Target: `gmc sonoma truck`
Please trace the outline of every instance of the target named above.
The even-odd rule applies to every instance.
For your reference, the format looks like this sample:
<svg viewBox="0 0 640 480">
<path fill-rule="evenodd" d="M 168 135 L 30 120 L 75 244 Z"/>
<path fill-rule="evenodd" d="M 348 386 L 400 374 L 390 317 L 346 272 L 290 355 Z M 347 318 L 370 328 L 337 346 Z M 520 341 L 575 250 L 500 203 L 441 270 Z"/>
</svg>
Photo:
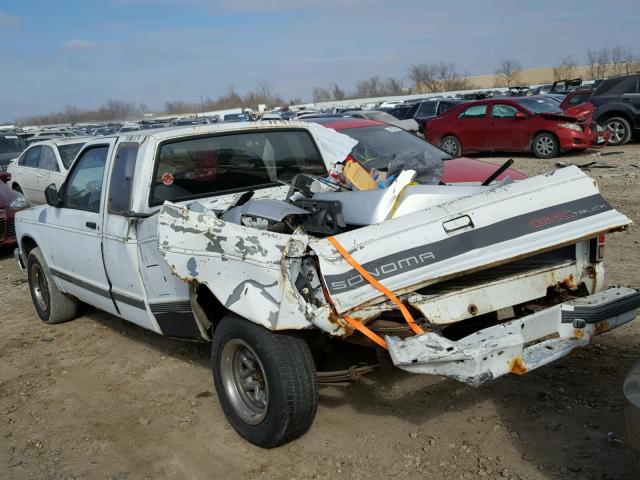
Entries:
<svg viewBox="0 0 640 480">
<path fill-rule="evenodd" d="M 417 373 L 442 375 L 475 386 L 509 373 L 524 374 L 588 344 L 593 337 L 632 320 L 640 303 L 640 292 L 629 288 L 604 288 L 602 257 L 605 233 L 624 230 L 631 220 L 611 207 L 600 194 L 594 181 L 574 166 L 516 182 L 505 180 L 487 185 L 451 185 L 416 183 L 416 170 L 403 169 L 387 188 L 358 191 L 327 181 L 328 170 L 349 156 L 357 141 L 322 126 L 298 121 L 211 125 L 128 133 L 92 140 L 82 148 L 59 192 L 53 184 L 46 189 L 47 204 L 17 214 L 18 262 L 27 271 L 32 298 L 39 317 L 50 325 L 75 318 L 79 300 L 160 334 L 178 338 L 212 342 L 212 369 L 216 391 L 227 418 L 240 435 L 261 447 L 274 447 L 301 436 L 313 422 L 318 401 L 316 369 L 312 352 L 321 339 L 340 339 L 386 351 L 396 368 Z M 441 159 L 434 159 L 428 159 L 437 173 Z"/>
</svg>

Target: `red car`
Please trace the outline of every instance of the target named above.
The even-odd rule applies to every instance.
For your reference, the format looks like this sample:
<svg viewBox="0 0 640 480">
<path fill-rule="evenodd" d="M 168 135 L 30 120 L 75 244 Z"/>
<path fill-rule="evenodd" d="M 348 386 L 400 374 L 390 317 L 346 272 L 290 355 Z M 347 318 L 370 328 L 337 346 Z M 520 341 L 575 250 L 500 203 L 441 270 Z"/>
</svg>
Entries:
<svg viewBox="0 0 640 480">
<path fill-rule="evenodd" d="M 16 243 L 14 218 L 15 212 L 27 207 L 28 205 L 23 195 L 13 190 L 5 182 L 0 182 L 0 248 L 12 245 Z"/>
<path fill-rule="evenodd" d="M 568 115 L 561 110 L 557 103 L 543 97 L 534 96 L 483 100 L 463 104 L 448 111 L 441 116 L 429 120 L 426 127 L 426 139 L 456 157 L 467 152 L 532 152 L 537 158 L 551 158 L 564 150 L 582 150 L 593 147 L 605 146 L 608 139 L 608 133 L 599 130 L 588 114 L 578 117 Z"/>
<path fill-rule="evenodd" d="M 423 152 L 428 155 L 434 155 L 444 161 L 444 173 L 441 181 L 448 184 L 459 183 L 481 183 L 494 173 L 498 169 L 498 165 L 480 160 L 467 158 L 455 158 L 419 137 L 401 129 L 382 122 L 372 120 L 349 118 L 314 118 L 307 121 L 318 123 L 345 134 L 357 140 L 359 144 L 353 149 L 358 151 L 356 157 L 364 155 L 371 157 L 376 157 L 377 164 L 371 166 L 378 169 L 385 169 L 392 157 L 407 152 Z M 528 177 L 525 174 L 514 169 L 508 168 L 496 178 L 501 180 L 507 177 L 517 181 Z"/>
</svg>

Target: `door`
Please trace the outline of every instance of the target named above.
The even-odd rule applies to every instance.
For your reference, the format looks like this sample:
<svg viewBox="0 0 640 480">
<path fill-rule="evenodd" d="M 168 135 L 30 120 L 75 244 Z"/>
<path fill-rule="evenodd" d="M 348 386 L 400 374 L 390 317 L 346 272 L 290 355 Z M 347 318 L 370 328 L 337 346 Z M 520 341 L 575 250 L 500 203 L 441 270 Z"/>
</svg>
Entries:
<svg viewBox="0 0 640 480">
<path fill-rule="evenodd" d="M 487 136 L 490 140 L 493 149 L 500 151 L 517 151 L 524 150 L 527 145 L 527 140 L 531 140 L 531 134 L 525 139 L 527 127 L 530 121 L 530 118 L 517 118 L 516 115 L 520 110 L 513 105 L 501 103 L 493 103 L 492 108 L 491 115 L 488 122 Z"/>
<path fill-rule="evenodd" d="M 463 152 L 470 151 L 481 151 L 487 149 L 487 104 L 482 104 L 478 105 L 473 105 L 468 107 L 460 113 L 458 117 L 454 122 L 455 127 L 454 132 L 461 142 Z"/>
<path fill-rule="evenodd" d="M 55 174 L 59 169 L 55 152 L 51 146 L 43 145 L 41 149 L 39 162 L 37 171 L 36 172 L 36 192 L 34 195 L 34 201 L 41 204 L 46 202 L 44 194 L 46 187 L 52 183 L 54 183 L 52 179 L 52 173 Z"/>
<path fill-rule="evenodd" d="M 14 184 L 17 184 L 23 192 L 25 196 L 30 203 L 43 203 L 43 200 L 38 201 L 39 196 L 37 191 L 38 187 L 38 170 L 42 146 L 38 145 L 29 148 L 22 156 L 18 163 L 18 173 L 17 178 L 13 179 Z"/>
<path fill-rule="evenodd" d="M 102 243 L 102 227 L 101 212 L 105 201 L 102 194 L 104 188 L 106 166 L 114 140 L 109 140 L 102 144 L 90 146 L 82 152 L 69 173 L 68 180 L 62 193 L 63 203 L 61 207 L 49 209 L 47 217 L 47 240 L 51 258 L 47 259 L 52 273 L 61 283 L 64 289 L 81 300 L 109 313 L 118 314 L 111 298 L 109 285 L 104 266 Z"/>
<path fill-rule="evenodd" d="M 111 283 L 112 298 L 117 305 L 120 316 L 145 328 L 161 333 L 155 318 L 152 316 L 148 307 L 149 303 L 140 271 L 141 260 L 138 251 L 140 219 L 125 216 L 131 209 L 131 201 L 132 185 L 139 147 L 137 143 L 117 143 L 115 155 L 108 184 L 108 192 L 106 210 L 103 223 L 103 246 L 105 258 L 109 259 L 105 264 L 106 273 Z"/>
</svg>

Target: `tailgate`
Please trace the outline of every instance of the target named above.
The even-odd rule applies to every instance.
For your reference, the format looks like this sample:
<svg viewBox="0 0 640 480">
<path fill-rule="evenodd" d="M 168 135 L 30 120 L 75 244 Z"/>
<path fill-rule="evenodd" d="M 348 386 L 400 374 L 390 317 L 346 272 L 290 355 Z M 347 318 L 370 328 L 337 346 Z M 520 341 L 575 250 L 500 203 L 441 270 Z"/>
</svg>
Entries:
<svg viewBox="0 0 640 480">
<path fill-rule="evenodd" d="M 626 216 L 614 210 L 600 194 L 595 181 L 573 166 L 466 197 L 398 218 L 336 235 L 336 240 L 374 277 L 399 295 L 450 278 L 499 265 L 622 228 L 632 222 Z M 352 268 L 327 239 L 312 239 L 308 244 L 319 257 L 320 269 L 329 295 L 339 315 L 362 305 L 386 299 Z"/>
</svg>

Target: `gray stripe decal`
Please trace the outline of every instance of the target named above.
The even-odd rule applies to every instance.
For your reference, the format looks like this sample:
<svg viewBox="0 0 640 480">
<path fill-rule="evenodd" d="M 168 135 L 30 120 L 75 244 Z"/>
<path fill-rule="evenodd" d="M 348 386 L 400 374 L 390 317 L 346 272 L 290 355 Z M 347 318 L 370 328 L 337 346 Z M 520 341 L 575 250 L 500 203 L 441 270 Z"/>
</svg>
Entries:
<svg viewBox="0 0 640 480">
<path fill-rule="evenodd" d="M 173 313 L 175 312 L 190 313 L 192 310 L 190 301 L 186 300 L 187 301 L 178 301 L 158 303 L 154 303 L 150 304 L 151 312 L 155 314 L 160 313 Z"/>
<path fill-rule="evenodd" d="M 86 290 L 99 295 L 106 298 L 111 298 L 108 291 L 99 287 L 89 284 L 77 278 L 52 268 L 50 268 L 51 274 L 59 278 L 75 285 Z"/>
<path fill-rule="evenodd" d="M 363 268 L 378 280 L 387 278 L 414 270 L 455 257 L 468 251 L 486 247 L 585 218 L 611 210 L 613 209 L 599 193 L 591 196 L 528 213 L 500 221 L 488 226 L 467 231 L 446 239 L 409 249 L 362 264 Z M 338 294 L 368 285 L 367 281 L 354 268 L 342 274 L 323 276 L 330 294 Z"/>
<path fill-rule="evenodd" d="M 114 300 L 131 306 L 139 309 L 146 310 L 146 306 L 144 301 L 139 299 L 127 296 L 116 292 L 112 292 Z"/>
</svg>

